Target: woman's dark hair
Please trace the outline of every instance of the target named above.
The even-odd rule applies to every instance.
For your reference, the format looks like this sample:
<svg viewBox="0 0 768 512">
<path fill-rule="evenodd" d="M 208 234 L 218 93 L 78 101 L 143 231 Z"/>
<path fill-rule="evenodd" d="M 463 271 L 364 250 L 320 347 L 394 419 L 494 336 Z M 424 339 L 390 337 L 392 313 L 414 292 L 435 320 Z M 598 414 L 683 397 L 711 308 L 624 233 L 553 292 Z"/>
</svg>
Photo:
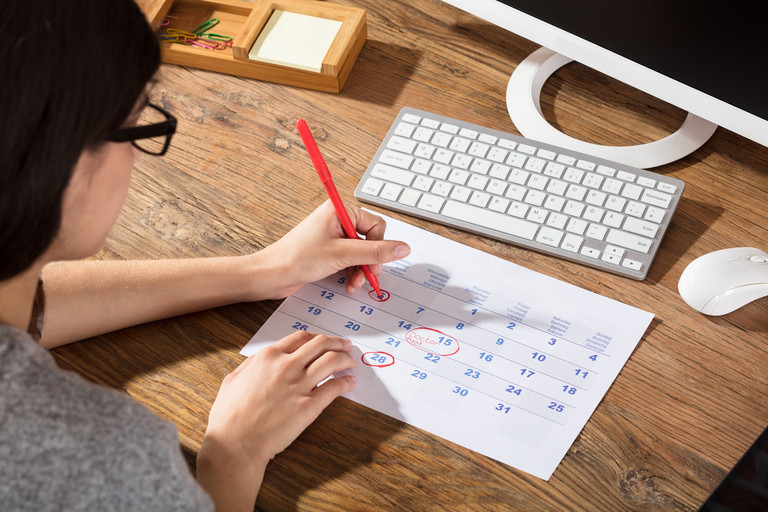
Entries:
<svg viewBox="0 0 768 512">
<path fill-rule="evenodd" d="M 76 163 L 83 150 L 97 147 L 124 122 L 159 65 L 159 49 L 156 39 L 143 14 L 132 0 L 3 0 L 0 4 L 0 155 L 0 281 L 22 273 L 50 246 L 60 228 L 62 197 Z"/>
</svg>

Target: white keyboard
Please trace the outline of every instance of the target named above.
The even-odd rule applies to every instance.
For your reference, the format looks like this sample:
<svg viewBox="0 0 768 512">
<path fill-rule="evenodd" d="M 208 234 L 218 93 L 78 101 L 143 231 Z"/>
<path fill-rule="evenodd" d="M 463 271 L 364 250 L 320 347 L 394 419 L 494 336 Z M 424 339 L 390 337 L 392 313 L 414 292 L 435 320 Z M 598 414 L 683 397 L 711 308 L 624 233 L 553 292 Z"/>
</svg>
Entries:
<svg viewBox="0 0 768 512">
<path fill-rule="evenodd" d="M 683 181 L 645 170 L 631 167 L 481 126 L 406 107 L 402 109 L 358 185 L 354 194 L 360 200 L 549 254 L 639 280 L 645 278 L 684 189 Z"/>
</svg>

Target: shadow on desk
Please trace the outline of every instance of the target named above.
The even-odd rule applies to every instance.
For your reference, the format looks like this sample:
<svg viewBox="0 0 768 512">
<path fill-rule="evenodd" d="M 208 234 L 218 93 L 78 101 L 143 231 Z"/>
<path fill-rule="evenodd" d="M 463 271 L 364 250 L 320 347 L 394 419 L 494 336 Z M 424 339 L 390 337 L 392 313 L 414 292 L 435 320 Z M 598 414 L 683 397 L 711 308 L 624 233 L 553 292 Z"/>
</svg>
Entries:
<svg viewBox="0 0 768 512">
<path fill-rule="evenodd" d="M 403 90 L 409 82 L 423 56 L 423 52 L 419 49 L 395 45 L 380 41 L 368 39 L 363 48 L 361 56 L 366 57 L 358 59 L 345 85 L 341 95 L 358 100 L 388 106 L 396 105 Z"/>
</svg>

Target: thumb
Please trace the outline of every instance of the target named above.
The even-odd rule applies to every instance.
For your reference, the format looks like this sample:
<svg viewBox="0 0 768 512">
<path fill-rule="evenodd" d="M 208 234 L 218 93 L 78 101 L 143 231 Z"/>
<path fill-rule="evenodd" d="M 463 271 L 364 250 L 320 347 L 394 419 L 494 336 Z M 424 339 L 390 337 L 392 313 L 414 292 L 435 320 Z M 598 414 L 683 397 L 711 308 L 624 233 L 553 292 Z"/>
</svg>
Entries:
<svg viewBox="0 0 768 512">
<path fill-rule="evenodd" d="M 402 259 L 410 254 L 410 247 L 405 243 L 400 241 L 382 240 L 361 240 L 341 239 L 337 241 L 340 243 L 339 263 L 345 268 L 362 265 L 368 265 L 372 273 L 376 275 L 380 272 L 380 264 Z"/>
</svg>

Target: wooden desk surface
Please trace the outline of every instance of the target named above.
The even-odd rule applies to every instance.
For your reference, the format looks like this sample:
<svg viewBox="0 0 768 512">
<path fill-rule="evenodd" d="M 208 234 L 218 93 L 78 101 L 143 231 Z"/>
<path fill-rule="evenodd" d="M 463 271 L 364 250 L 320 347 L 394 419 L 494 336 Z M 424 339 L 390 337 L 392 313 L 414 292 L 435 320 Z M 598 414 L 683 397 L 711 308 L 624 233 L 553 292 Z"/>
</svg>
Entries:
<svg viewBox="0 0 768 512">
<path fill-rule="evenodd" d="M 655 170 L 685 180 L 686 191 L 647 280 L 638 282 L 398 214 L 386 213 L 550 276 L 657 314 L 650 328 L 548 483 L 344 399 L 337 400 L 294 444 L 271 463 L 258 501 L 258 510 L 449 510 L 696 510 L 768 423 L 767 298 L 722 317 L 707 317 L 693 311 L 679 297 L 676 286 L 681 272 L 695 257 L 717 249 L 740 246 L 767 247 L 768 149 L 720 128 L 706 145 L 687 158 Z M 352 202 L 354 187 L 400 108 L 407 105 L 517 133 L 506 112 L 504 93 L 509 74 L 537 45 L 435 0 L 334 0 L 368 9 L 369 38 L 341 94 L 335 95 L 165 65 L 151 97 L 179 117 L 179 131 L 166 157 L 141 159 L 136 168 L 133 188 L 121 217 L 100 257 L 112 259 L 183 257 L 241 254 L 261 249 L 276 240 L 325 199 L 293 124 L 303 116 L 314 130 L 343 197 Z M 178 426 L 183 447 L 191 459 L 198 449 L 220 380 L 242 360 L 238 352 L 278 305 L 278 301 L 230 306 L 132 328 L 55 350 L 58 361 L 93 380 L 123 390 Z M 546 116 L 567 133 L 607 145 L 653 141 L 675 130 L 685 116 L 681 111 L 580 65 L 570 63 L 546 84 L 542 100 Z"/>
</svg>

